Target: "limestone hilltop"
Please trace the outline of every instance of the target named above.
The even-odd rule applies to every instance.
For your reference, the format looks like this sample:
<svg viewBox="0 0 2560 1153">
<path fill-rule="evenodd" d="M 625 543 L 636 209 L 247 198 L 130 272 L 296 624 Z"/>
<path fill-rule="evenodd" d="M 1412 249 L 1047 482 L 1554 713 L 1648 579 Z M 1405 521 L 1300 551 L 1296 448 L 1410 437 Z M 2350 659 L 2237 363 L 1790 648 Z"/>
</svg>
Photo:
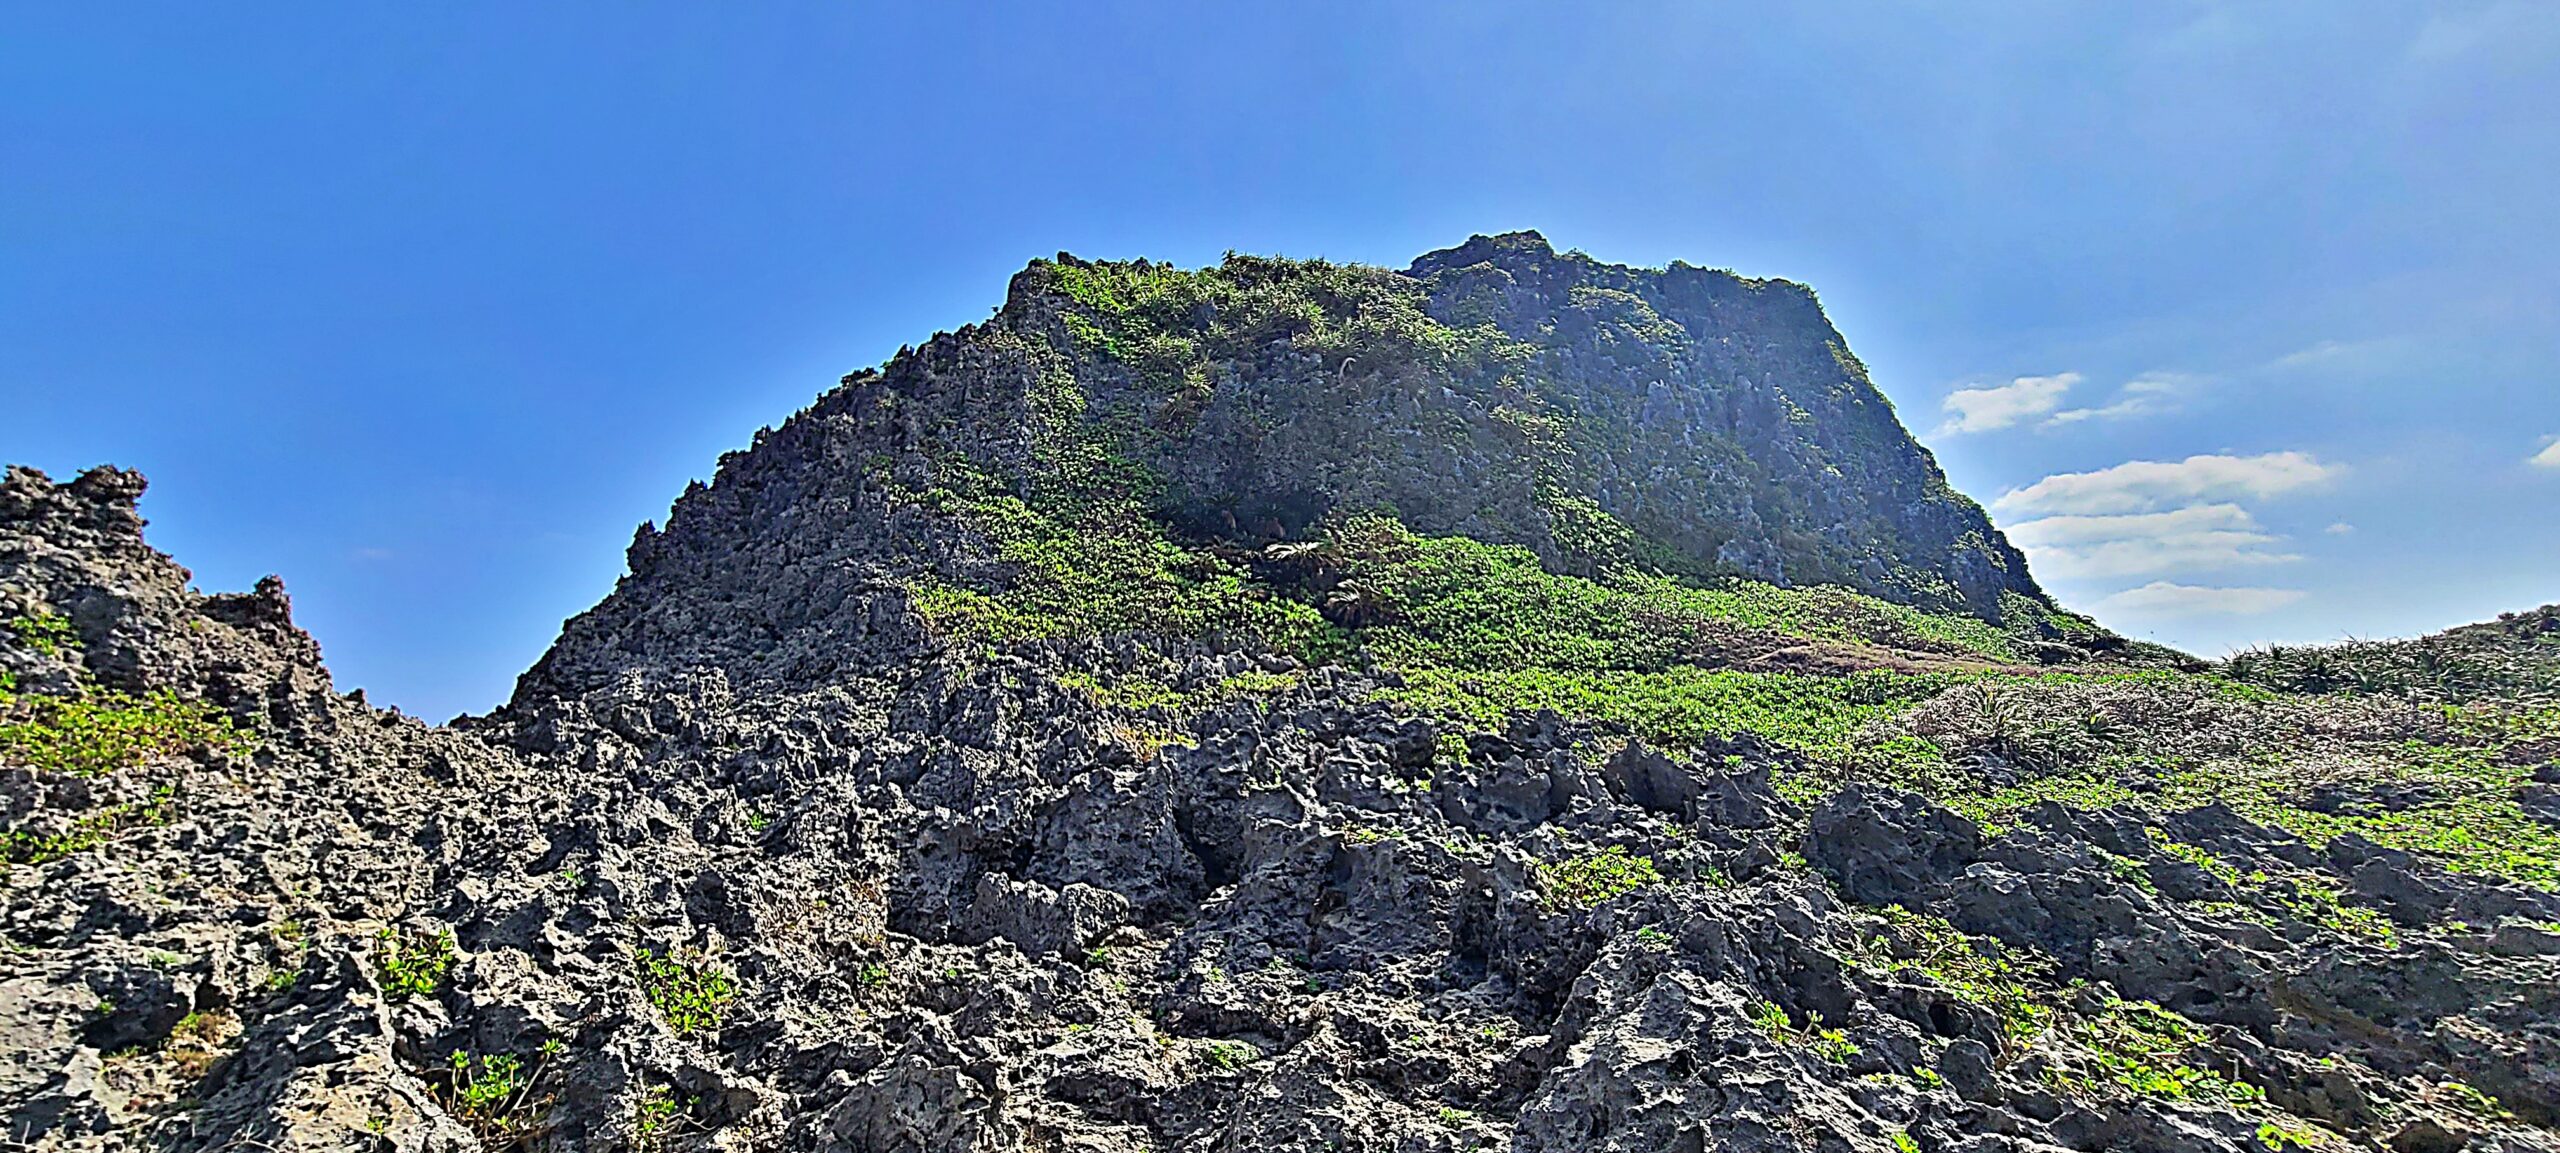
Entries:
<svg viewBox="0 0 2560 1153">
<path fill-rule="evenodd" d="M 1530 1151 L 2560 1149 L 2560 638 L 2551 609 L 2417 641 L 2248 654 L 2217 666 L 2121 639 L 2051 602 L 1978 506 L 1948 488 L 1803 287 L 1693 268 L 1616 268 L 1514 233 L 1427 255 L 1404 271 L 1238 256 L 1206 270 L 1058 257 L 1023 270 L 993 317 L 849 376 L 634 535 L 627 574 L 487 715 L 432 727 L 337 692 L 278 581 L 211 596 L 142 540 L 139 475 L 104 467 L 65 483 L 19 468 L 0 481 L 0 1139 L 36 1149 Z"/>
</svg>

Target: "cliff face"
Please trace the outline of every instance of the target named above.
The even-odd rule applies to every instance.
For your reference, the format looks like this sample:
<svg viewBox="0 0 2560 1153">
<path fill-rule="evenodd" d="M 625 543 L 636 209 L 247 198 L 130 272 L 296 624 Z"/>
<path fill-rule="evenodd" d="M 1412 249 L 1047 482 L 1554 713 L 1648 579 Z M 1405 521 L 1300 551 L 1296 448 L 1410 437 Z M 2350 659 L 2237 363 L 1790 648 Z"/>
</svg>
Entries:
<svg viewBox="0 0 2560 1153">
<path fill-rule="evenodd" d="M 1674 264 L 1666 270 L 1634 269 L 1552 251 L 1536 233 L 1512 233 L 1425 255 L 1407 271 L 1427 285 L 1430 315 L 1454 328 L 1488 324 L 1536 351 L 1531 388 L 1562 425 L 1561 488 L 1589 498 L 1689 572 L 1729 572 L 1777 583 L 1842 585 L 1898 601 L 1999 619 L 2004 591 L 2043 600 L 2020 556 L 1973 501 L 1951 490 L 1930 453 L 1911 438 L 1805 286 Z"/>
</svg>

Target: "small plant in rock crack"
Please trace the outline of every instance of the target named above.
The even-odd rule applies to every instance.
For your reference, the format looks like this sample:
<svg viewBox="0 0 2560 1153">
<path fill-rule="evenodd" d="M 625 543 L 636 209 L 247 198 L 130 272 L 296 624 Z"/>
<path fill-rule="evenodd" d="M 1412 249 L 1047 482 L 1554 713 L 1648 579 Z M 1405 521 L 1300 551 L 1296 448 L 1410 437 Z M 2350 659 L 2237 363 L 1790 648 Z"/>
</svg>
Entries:
<svg viewBox="0 0 2560 1153">
<path fill-rule="evenodd" d="M 404 933 L 386 927 L 376 934 L 375 964 L 384 994 L 393 999 L 410 999 L 432 997 L 440 991 L 455 963 L 454 941 L 449 929 L 432 934 Z"/>
<path fill-rule="evenodd" d="M 1263 1055 L 1260 1049 L 1249 1043 L 1236 1041 L 1214 1040 L 1204 1044 L 1202 1051 L 1203 1058 L 1212 1066 L 1218 1069 L 1230 1071 L 1242 1069 L 1261 1060 Z"/>
<path fill-rule="evenodd" d="M 1659 926 L 1647 925 L 1636 930 L 1634 937 L 1640 949 L 1650 953 L 1666 953 L 1671 951 L 1676 943 L 1673 936 Z"/>
<path fill-rule="evenodd" d="M 1581 908 L 1590 908 L 1638 888 L 1661 883 L 1662 878 L 1650 857 L 1630 856 L 1622 847 L 1610 846 L 1597 852 L 1575 857 L 1553 865 L 1540 866 L 1540 874 L 1548 892 L 1564 904 Z"/>
<path fill-rule="evenodd" d="M 1749 1009 L 1751 1022 L 1774 1043 L 1783 1045 L 1792 1040 L 1795 1034 L 1794 1026 L 1784 1009 L 1772 1002 L 1758 1000 Z"/>
<path fill-rule="evenodd" d="M 634 953 L 638 979 L 645 996 L 674 1030 L 688 1034 L 708 1032 L 717 1027 L 736 991 L 736 980 L 729 971 L 699 951 L 687 950 L 658 953 L 643 949 Z"/>
<path fill-rule="evenodd" d="M 528 1148 L 544 1131 L 553 1096 L 539 1089 L 550 1063 L 566 1050 L 556 1039 L 540 1045 L 531 1064 L 513 1053 L 481 1055 L 458 1049 L 450 1053 L 437 1095 L 438 1103 L 473 1131 L 487 1149 Z"/>
<path fill-rule="evenodd" d="M 686 1135 L 705 1131 L 691 1114 L 697 1099 L 678 1095 L 666 1085 L 651 1085 L 644 1089 L 634 1103 L 632 1125 L 632 1147 L 640 1153 L 653 1153 L 670 1148 L 677 1139 Z"/>
<path fill-rule="evenodd" d="M 1750 1018 L 1755 1027 L 1776 1044 L 1805 1047 L 1832 1064 L 1845 1065 L 1862 1051 L 1840 1028 L 1822 1028 L 1822 1017 L 1817 1013 L 1808 1013 L 1806 1026 L 1797 1029 L 1783 1008 L 1771 1002 L 1759 1001 L 1750 1008 Z"/>
<path fill-rule="evenodd" d="M 2426 1095 L 2437 1104 L 2451 1112 L 2494 1122 L 2512 1122 L 2517 1116 L 2505 1107 L 2499 1099 L 2461 1081 L 2445 1081 Z"/>
<path fill-rule="evenodd" d="M 1834 1064 L 1845 1066 L 1862 1051 L 1859 1046 L 1848 1040 L 1844 1031 L 1836 1028 L 1820 1028 L 1818 1015 L 1813 1022 L 1816 1028 L 1809 1029 L 1808 1045 L 1817 1055 Z"/>
<path fill-rule="evenodd" d="M 192 1080 L 201 1080 L 220 1059 L 231 1042 L 241 1031 L 239 1021 L 228 1013 L 217 1010 L 200 1010 L 189 1014 L 176 1025 L 163 1045 L 163 1052 L 182 1075 Z"/>
</svg>

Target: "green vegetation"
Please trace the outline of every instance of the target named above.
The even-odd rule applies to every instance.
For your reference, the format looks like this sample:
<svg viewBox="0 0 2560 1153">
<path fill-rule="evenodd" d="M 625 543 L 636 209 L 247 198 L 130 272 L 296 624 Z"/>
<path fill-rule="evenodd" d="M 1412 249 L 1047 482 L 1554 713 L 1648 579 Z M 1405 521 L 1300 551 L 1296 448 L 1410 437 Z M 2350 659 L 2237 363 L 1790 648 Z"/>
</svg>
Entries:
<svg viewBox="0 0 2560 1153">
<path fill-rule="evenodd" d="M 1263 1054 L 1259 1048 L 1247 1042 L 1220 1040 L 1212 1040 L 1203 1044 L 1201 1052 L 1203 1059 L 1214 1068 L 1231 1071 L 1242 1069 L 1262 1060 Z"/>
<path fill-rule="evenodd" d="M 2207 1034 L 2183 1016 L 2151 1003 L 2109 999 L 2095 1014 L 2071 1014 L 2060 1017 L 2059 1044 L 2048 1048 L 2050 1079 L 2062 1087 L 2086 1090 L 2106 1086 L 2143 1096 L 2197 1100 L 2234 1107 L 2262 1106 L 2265 1092 L 2251 1084 L 2187 1063 L 2187 1056 L 2205 1046 Z"/>
<path fill-rule="evenodd" d="M 1927 698 L 1950 681 L 1946 676 L 1865 672 L 1842 677 L 1714 671 L 1682 667 L 1655 673 L 1573 673 L 1542 669 L 1485 672 L 1437 667 L 1403 669 L 1404 686 L 1383 691 L 1382 696 L 1421 711 L 1495 728 L 1504 718 L 1551 709 L 1562 715 L 1623 724 L 1651 743 L 1673 748 L 1694 747 L 1709 739 L 1748 731 L 1809 755 L 1844 760 L 1937 760 L 1937 749 L 1920 740 L 1903 738 L 1870 744 L 1857 740 L 1861 730 Z"/>
<path fill-rule="evenodd" d="M 65 650 L 78 644 L 77 633 L 68 617 L 55 613 L 40 611 L 32 615 L 15 618 L 9 622 L 9 629 L 21 642 L 38 653 L 48 657 L 58 657 Z"/>
<path fill-rule="evenodd" d="M 2455 870 L 2485 873 L 2547 888 L 2560 887 L 2560 831 L 2527 815 L 2514 799 L 2532 767 L 2501 757 L 2505 744 L 2455 748 L 2410 741 L 2399 748 L 2393 776 L 2399 781 L 2433 784 L 2441 799 L 2399 811 L 2317 812 L 2292 801 L 2296 792 L 2279 765 L 2266 772 L 2217 782 L 2186 781 L 2181 784 L 2200 793 L 2206 788 L 2253 819 L 2282 828 L 2317 844 L 2351 831 L 2380 844 L 2426 854 Z"/>
<path fill-rule="evenodd" d="M 166 690 L 140 697 L 96 688 L 77 696 L 20 694 L 6 678 L 0 678 L 0 763 L 23 765 L 40 771 L 78 776 L 99 776 L 206 745 L 237 756 L 254 748 L 254 738 L 201 702 L 181 699 Z"/>
<path fill-rule="evenodd" d="M 201 1010 L 191 1012 L 179 1021 L 162 1045 L 162 1051 L 181 1075 L 190 1080 L 199 1080 L 209 1073 L 241 1030 L 239 1021 L 229 1013 L 218 1010 Z"/>
<path fill-rule="evenodd" d="M 1863 1050 L 1848 1039 L 1844 1030 L 1823 1027 L 1820 1014 L 1808 1014 L 1807 1025 L 1798 1029 L 1783 1008 L 1770 1001 L 1754 1001 L 1749 1010 L 1751 1023 L 1774 1044 L 1807 1048 L 1825 1061 L 1845 1066 Z"/>
<path fill-rule="evenodd" d="M 2560 705 L 2560 604 L 2424 637 L 2404 640 L 2357 641 L 2318 646 L 2268 646 L 2235 653 L 2221 669 L 2230 678 L 2292 693 L 2395 694 L 2450 701 L 2504 700 L 2539 706 Z"/>
<path fill-rule="evenodd" d="M 449 929 L 431 933 L 405 933 L 386 927 L 376 934 L 375 966 L 385 995 L 393 999 L 412 999 L 433 997 L 438 994 L 456 963 L 453 937 Z"/>
<path fill-rule="evenodd" d="M 2314 1149 L 2330 1146 L 2337 1141 L 2336 1136 L 2313 1124 L 2288 1117 L 2278 1117 L 2261 1122 L 2255 1133 L 2257 1141 L 2272 1153 L 2281 1153 L 2289 1149 Z"/>
<path fill-rule="evenodd" d="M 253 750 L 256 739 L 200 701 L 185 700 L 165 691 L 139 697 L 117 691 L 88 688 L 75 695 L 21 694 L 12 675 L 0 671 L 0 765 L 19 765 L 44 773 L 87 778 L 103 777 L 207 747 L 236 756 Z M 129 827 L 169 824 L 176 816 L 176 787 L 161 783 L 143 799 L 98 803 L 84 812 L 66 814 L 30 813 L 15 827 L 0 832 L 0 861 L 16 864 L 44 864 L 96 848 Z M 40 651 L 51 651 L 67 633 L 68 623 L 61 617 L 35 617 L 13 621 L 12 632 Z"/>
<path fill-rule="evenodd" d="M 1787 638 L 1836 640 L 2002 661 L 2016 659 L 2007 636 L 1982 620 L 1935 615 L 1834 587 L 1788 588 L 1746 580 L 1705 587 L 1642 571 L 1624 570 L 1605 582 L 1548 572 L 1531 550 L 1456 537 L 1419 537 L 1389 515 L 1365 514 L 1345 518 L 1320 546 L 1383 623 L 1360 632 L 1362 646 L 1391 665 L 1512 670 L 1530 668 L 1651 671 L 1724 658 L 1737 650 L 1778 647 Z"/>
<path fill-rule="evenodd" d="M 2056 983 L 2052 962 L 2041 956 L 1960 932 L 1945 920 L 1889 906 L 1871 911 L 1881 919 L 1883 932 L 1865 941 L 1854 959 L 1862 965 L 1940 989 L 1955 999 L 1991 1010 L 2001 1024 L 2003 1062 L 2034 1062 L 2056 1087 L 2084 1093 L 2116 1093 L 2203 1102 L 2253 1112 L 2265 1111 L 2265 1094 L 2260 1088 L 2219 1071 L 2194 1064 L 2191 1056 L 2207 1048 L 2207 1033 L 2183 1016 L 2156 1004 L 2105 997 L 2094 1002 Z M 2325 1131 L 2288 1115 L 2268 1114 L 2267 1123 L 2306 1142 Z"/>
<path fill-rule="evenodd" d="M 1612 846 L 1540 868 L 1540 877 L 1544 890 L 1566 906 L 1590 908 L 1638 888 L 1660 884 L 1663 879 L 1650 857 L 1631 856 L 1618 846 Z"/>
<path fill-rule="evenodd" d="M 1047 279 L 1072 305 L 1060 317 L 1077 353 L 1126 365 L 1139 380 L 1165 393 L 1206 389 L 1213 364 L 1258 358 L 1275 347 L 1329 366 L 1355 355 L 1369 371 L 1387 371 L 1400 366 L 1425 366 L 1458 376 L 1483 376 L 1524 362 L 1532 351 L 1488 327 L 1459 329 L 1440 324 L 1426 312 L 1422 284 L 1378 268 L 1231 254 L 1218 267 L 1186 270 L 1151 262 L 1036 262 L 1025 275 Z"/>
<path fill-rule="evenodd" d="M 1835 1028 L 1815 1028 L 1808 1042 L 1808 1047 L 1823 1059 L 1837 1065 L 1845 1065 L 1862 1052 L 1860 1047 L 1847 1040 L 1845 1031 Z"/>
<path fill-rule="evenodd" d="M 1175 542 L 1154 515 L 1149 498 L 1160 485 L 1123 447 L 1131 431 L 1085 422 L 1082 394 L 1064 365 L 1051 365 L 1063 413 L 1052 420 L 1050 470 L 1035 478 L 1004 482 L 956 453 L 938 462 L 939 485 L 916 497 L 925 506 L 956 517 L 985 539 L 1002 570 L 990 589 L 929 574 L 909 581 L 910 602 L 934 630 L 948 636 L 992 643 L 1145 631 L 1176 636 L 1230 635 L 1312 658 L 1338 647 L 1339 636 L 1310 605 L 1275 594 L 1231 561 Z"/>
<path fill-rule="evenodd" d="M 48 831 L 25 827 L 0 832 L 0 861 L 16 864 L 44 864 L 98 847 L 125 829 L 141 826 L 163 826 L 176 817 L 175 786 L 159 786 L 144 800 L 103 805 L 77 816 L 64 826 Z"/>
<path fill-rule="evenodd" d="M 1364 825 L 1355 825 L 1341 831 L 1339 838 L 1343 845 L 1355 847 L 1365 846 L 1400 838 L 1400 833 L 1392 827 Z"/>
<path fill-rule="evenodd" d="M 703 1033 L 716 1029 L 738 989 L 733 974 L 708 957 L 693 951 L 654 952 L 641 950 L 635 952 L 637 976 L 645 997 L 675 1031 L 686 1034 Z"/>
<path fill-rule="evenodd" d="M 2164 742 L 2186 742 L 2191 751 L 2182 755 L 2126 744 L 2066 760 L 2066 769 L 1994 791 L 1946 791 L 1941 798 L 1960 812 L 1997 828 L 2032 803 L 2052 799 L 2080 808 L 2123 806 L 2164 813 L 2220 801 L 2254 822 L 2287 831 L 2316 846 L 2348 833 L 2427 857 L 2455 871 L 2480 873 L 2546 888 L 2560 888 L 2560 831 L 2526 813 L 2516 798 L 2540 759 L 2530 751 L 2560 735 L 2560 709 L 2517 713 L 2480 705 L 2456 714 L 2339 716 L 2321 702 L 2225 700 L 2222 717 L 2189 714 L 2184 725 L 2158 734 Z M 2306 801 L 2325 784 L 2360 789 L 2386 785 L 2421 792 L 2427 800 L 2394 808 L 2374 805 L 2311 807 Z M 2195 861 L 2243 889 L 2277 882 L 2306 890 L 2293 904 L 2326 909 L 2336 902 L 2310 875 L 2243 876 L 2226 864 Z M 2345 909 L 2313 916 L 2324 922 L 2341 919 L 2346 930 L 2386 938 L 2390 930 L 2368 910 Z M 2370 736 L 2318 732 L 2359 718 L 2375 726 Z M 2196 860 L 2192 847 L 2164 847 L 2164 851 Z M 2399 734 L 2435 728 L 2422 740 Z"/>
<path fill-rule="evenodd" d="M 565 1050 L 558 1041 L 544 1042 L 530 1065 L 514 1054 L 479 1055 L 461 1049 L 452 1052 L 438 1079 L 438 1103 L 469 1127 L 487 1149 L 527 1146 L 542 1134 L 554 1096 L 537 1092 L 550 1062 Z"/>
<path fill-rule="evenodd" d="M 677 1094 L 667 1085 L 650 1085 L 639 1094 L 633 1109 L 632 1131 L 634 1147 L 644 1153 L 654 1153 L 671 1147 L 678 1137 L 701 1130 L 691 1116 L 695 1100 Z"/>
<path fill-rule="evenodd" d="M 2055 1012 L 2027 982 L 2047 978 L 2050 972 L 2037 960 L 2013 960 L 1998 942 L 1965 934 L 1944 920 L 1889 906 L 1873 911 L 1884 919 L 1886 933 L 1869 941 L 1860 961 L 1879 970 L 1932 985 L 1962 1001 L 1988 1008 L 2000 1022 L 2004 1055 L 2014 1056 L 2046 1034 Z"/>
<path fill-rule="evenodd" d="M 1310 604 L 1275 592 L 1231 559 L 1174 541 L 1159 515 L 1164 482 L 1143 459 L 1166 425 L 1205 397 L 1214 361 L 1250 355 L 1284 337 L 1301 353 L 1356 345 L 1370 362 L 1392 345 L 1438 363 L 1462 341 L 1421 313 L 1417 288 L 1402 277 L 1323 264 L 1234 257 L 1219 269 L 1188 272 L 1153 264 L 1040 263 L 1025 274 L 1053 286 L 1071 305 L 1059 315 L 1068 340 L 1063 348 L 1004 333 L 989 334 L 1038 366 L 1025 398 L 1031 425 L 1029 458 L 1002 468 L 951 450 L 935 459 L 935 485 L 916 496 L 926 506 L 953 515 L 984 537 L 1002 570 L 991 577 L 945 573 L 911 581 L 911 601 L 932 627 L 950 637 L 999 642 L 1143 631 L 1176 636 L 1230 635 L 1313 659 L 1338 650 L 1340 635 Z M 1141 388 L 1131 397 L 1113 365 L 1131 368 Z"/>
</svg>

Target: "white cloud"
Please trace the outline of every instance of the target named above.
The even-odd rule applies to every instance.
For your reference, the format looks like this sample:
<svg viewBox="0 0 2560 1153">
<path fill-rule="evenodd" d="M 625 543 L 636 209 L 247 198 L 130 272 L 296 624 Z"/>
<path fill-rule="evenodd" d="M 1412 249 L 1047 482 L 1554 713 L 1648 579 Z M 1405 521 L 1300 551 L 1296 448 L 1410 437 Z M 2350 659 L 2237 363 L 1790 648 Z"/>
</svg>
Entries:
<svg viewBox="0 0 2560 1153">
<path fill-rule="evenodd" d="M 2345 472 L 2344 466 L 2323 463 L 2309 453 L 2289 451 L 2250 456 L 2196 455 L 2177 462 L 2133 461 L 2093 472 L 2056 474 L 1998 497 L 1993 507 L 2013 513 L 2108 514 L 2144 512 L 2208 501 L 2247 497 L 2264 498 L 2324 485 Z"/>
<path fill-rule="evenodd" d="M 2032 570 L 2043 576 L 2066 579 L 2104 579 L 2167 573 L 2196 572 L 2297 561 L 2301 556 L 2276 550 L 2285 538 L 2264 531 L 2247 510 L 2232 503 L 2188 507 L 2162 512 L 2116 515 L 2058 515 L 2009 526 L 2007 536 L 2027 554 Z"/>
<path fill-rule="evenodd" d="M 2011 427 L 2021 422 L 2053 412 L 2060 404 L 2063 397 L 2081 378 L 2078 373 L 2066 372 L 2048 376 L 2022 376 L 2005 385 L 1955 390 L 1942 401 L 1942 408 L 1950 418 L 1936 430 L 1935 436 L 1990 431 Z"/>
<path fill-rule="evenodd" d="M 2528 459 L 2528 464 L 2538 468 L 2560 470 L 2560 436 L 2555 436 L 2536 454 Z"/>
<path fill-rule="evenodd" d="M 2163 413 L 2173 410 L 2181 399 L 2201 382 L 2197 378 L 2181 373 L 2153 372 L 2140 375 L 2121 386 L 2110 403 L 2101 407 L 2066 410 L 2054 413 L 2045 423 L 2049 426 L 2068 424 L 2094 419 L 2109 420 Z"/>
<path fill-rule="evenodd" d="M 2355 532 L 2356 528 L 2353 524 L 2341 521 L 2330 524 L 2323 531 L 2329 535 L 2340 536 L 2349 535 Z"/>
<path fill-rule="evenodd" d="M 2302 590 L 2258 587 L 2210 587 L 2185 585 L 2164 581 L 2157 581 L 2106 597 L 2095 606 L 2099 612 L 2158 618 L 2208 615 L 2255 615 L 2279 609 L 2302 599 L 2305 594 Z"/>
</svg>

